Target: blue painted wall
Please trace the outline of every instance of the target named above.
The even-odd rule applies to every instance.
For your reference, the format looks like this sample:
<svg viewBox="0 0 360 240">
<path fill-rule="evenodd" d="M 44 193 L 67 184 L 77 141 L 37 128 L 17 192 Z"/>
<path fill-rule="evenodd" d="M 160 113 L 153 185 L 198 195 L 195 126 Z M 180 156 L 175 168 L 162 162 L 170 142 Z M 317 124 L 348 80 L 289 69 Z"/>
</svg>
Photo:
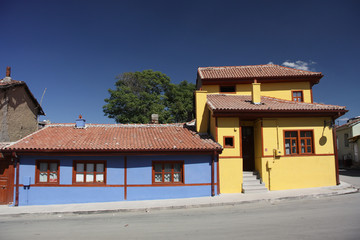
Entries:
<svg viewBox="0 0 360 240">
<path fill-rule="evenodd" d="M 38 156 L 20 156 L 20 184 L 24 184 L 30 176 L 31 182 L 30 188 L 19 187 L 19 205 L 33 205 L 54 204 L 77 203 L 120 201 L 124 201 L 124 187 L 102 187 L 54 186 L 47 187 L 34 185 L 35 181 L 35 166 L 36 160 L 44 159 L 49 160 L 60 160 L 60 185 L 72 185 L 73 160 L 102 160 L 106 161 L 107 169 L 106 181 L 107 185 L 124 185 L 124 156 L 91 157 L 81 156 L 54 157 Z M 127 200 L 141 200 L 194 197 L 211 196 L 211 185 L 193 186 L 152 186 L 152 161 L 184 161 L 184 184 L 211 184 L 211 155 L 160 155 L 158 156 L 127 156 Z M 216 181 L 216 162 L 215 164 L 215 183 Z M 148 186 L 133 186 L 131 185 L 150 185 Z"/>
</svg>

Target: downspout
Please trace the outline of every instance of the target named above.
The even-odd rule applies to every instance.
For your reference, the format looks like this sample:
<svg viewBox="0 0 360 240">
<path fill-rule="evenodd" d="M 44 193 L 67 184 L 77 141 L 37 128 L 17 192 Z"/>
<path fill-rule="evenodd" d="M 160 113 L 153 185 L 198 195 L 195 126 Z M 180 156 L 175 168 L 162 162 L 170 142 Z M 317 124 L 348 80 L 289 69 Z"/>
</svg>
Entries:
<svg viewBox="0 0 360 240">
<path fill-rule="evenodd" d="M 127 200 L 127 156 L 124 156 L 124 200 Z"/>
<path fill-rule="evenodd" d="M 332 130 L 333 140 L 334 153 L 335 161 L 335 168 L 336 180 L 336 184 L 338 185 L 340 184 L 339 175 L 339 167 L 338 156 L 337 143 L 335 127 L 335 122 L 333 118 L 332 122 L 333 120 L 333 126 Z"/>
<path fill-rule="evenodd" d="M 214 177 L 214 163 L 216 152 L 214 151 L 212 155 L 211 170 L 211 196 L 215 196 L 215 192 Z"/>
<path fill-rule="evenodd" d="M 19 204 L 19 176 L 20 172 L 19 169 L 20 165 L 20 161 L 18 157 L 17 157 L 15 152 L 12 153 L 12 158 L 15 159 L 16 165 L 16 183 L 15 200 L 15 206 L 18 206 Z"/>
</svg>

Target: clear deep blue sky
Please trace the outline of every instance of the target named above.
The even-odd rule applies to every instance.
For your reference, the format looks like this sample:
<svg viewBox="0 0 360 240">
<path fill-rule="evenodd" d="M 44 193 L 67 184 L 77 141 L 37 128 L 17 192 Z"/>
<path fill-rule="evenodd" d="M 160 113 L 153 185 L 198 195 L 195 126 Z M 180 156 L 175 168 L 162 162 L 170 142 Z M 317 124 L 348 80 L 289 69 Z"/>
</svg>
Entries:
<svg viewBox="0 0 360 240">
<path fill-rule="evenodd" d="M 360 115 L 359 95 L 360 91 L 360 1 L 339 0 L 339 1 L 210 1 L 109 1 L 91 0 L 33 1 L 0 0 L 0 78 L 4 78 L 6 66 L 12 66 L 12 79 L 25 81 L 39 102 L 46 87 L 47 89 L 42 104 L 46 116 L 40 120 L 48 119 L 53 123 L 74 122 L 80 112 L 89 123 L 115 123 L 103 115 L 102 106 L 109 95 L 107 90 L 113 87 L 116 75 L 125 72 L 152 69 L 167 74 L 175 84 L 185 79 L 195 83 L 197 67 L 216 66 L 253 65 L 270 63 L 290 65 L 294 64 L 303 68 L 324 73 L 324 77 L 313 89 L 314 101 L 328 104 L 345 105 L 350 111 L 342 119 Z"/>
</svg>

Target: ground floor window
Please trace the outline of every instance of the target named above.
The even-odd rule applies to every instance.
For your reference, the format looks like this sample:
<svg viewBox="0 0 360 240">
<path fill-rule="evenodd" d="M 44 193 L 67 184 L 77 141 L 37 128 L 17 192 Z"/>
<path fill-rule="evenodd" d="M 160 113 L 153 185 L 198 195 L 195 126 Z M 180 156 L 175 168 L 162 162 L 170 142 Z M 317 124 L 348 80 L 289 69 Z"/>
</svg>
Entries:
<svg viewBox="0 0 360 240">
<path fill-rule="evenodd" d="M 78 184 L 104 184 L 106 181 L 106 166 L 105 161 L 74 161 L 73 179 L 73 183 Z"/>
<path fill-rule="evenodd" d="M 314 153 L 313 146 L 313 131 L 311 130 L 294 130 L 292 131 L 285 131 L 284 134 L 285 151 L 285 155 L 299 155 L 312 154 Z"/>
<path fill-rule="evenodd" d="M 153 168 L 152 172 L 153 172 L 152 182 L 155 184 L 175 184 L 184 183 L 184 181 L 183 162 L 179 161 L 174 162 L 170 161 L 157 161 L 153 162 Z"/>
<path fill-rule="evenodd" d="M 38 160 L 36 163 L 36 172 L 35 183 L 38 184 L 59 184 L 59 161 L 55 160 Z"/>
</svg>

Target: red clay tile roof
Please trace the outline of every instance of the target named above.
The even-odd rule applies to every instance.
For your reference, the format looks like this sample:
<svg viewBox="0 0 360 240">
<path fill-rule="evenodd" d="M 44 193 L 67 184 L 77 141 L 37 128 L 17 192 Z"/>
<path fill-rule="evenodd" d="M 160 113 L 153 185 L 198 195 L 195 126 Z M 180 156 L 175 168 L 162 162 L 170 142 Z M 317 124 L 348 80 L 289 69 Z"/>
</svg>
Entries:
<svg viewBox="0 0 360 240">
<path fill-rule="evenodd" d="M 246 95 L 214 94 L 208 94 L 207 97 L 207 104 L 212 111 L 217 112 L 230 112 L 228 111 L 237 112 L 328 112 L 347 112 L 346 107 L 342 106 L 333 105 L 329 105 L 314 103 L 309 103 L 297 102 L 285 100 L 269 97 L 261 96 L 261 104 L 253 104 L 251 100 L 251 96 Z"/>
<path fill-rule="evenodd" d="M 209 79 L 239 79 L 270 78 L 278 78 L 299 77 L 303 78 L 310 77 L 312 78 L 315 77 L 319 79 L 323 76 L 320 72 L 313 72 L 302 70 L 295 69 L 281 66 L 272 64 L 265 65 L 261 65 L 239 66 L 235 66 L 213 67 L 198 67 L 198 73 L 199 77 L 204 80 Z"/>
<path fill-rule="evenodd" d="M 221 151 L 222 147 L 208 136 L 202 136 L 190 130 L 183 124 L 137 124 L 131 125 L 109 124 L 105 125 L 95 124 L 87 124 L 85 129 L 76 129 L 73 124 L 52 124 L 28 136 L 5 148 L 7 150 L 29 152 L 120 152 L 141 152 L 164 151 L 168 152 L 185 151 Z"/>
</svg>

